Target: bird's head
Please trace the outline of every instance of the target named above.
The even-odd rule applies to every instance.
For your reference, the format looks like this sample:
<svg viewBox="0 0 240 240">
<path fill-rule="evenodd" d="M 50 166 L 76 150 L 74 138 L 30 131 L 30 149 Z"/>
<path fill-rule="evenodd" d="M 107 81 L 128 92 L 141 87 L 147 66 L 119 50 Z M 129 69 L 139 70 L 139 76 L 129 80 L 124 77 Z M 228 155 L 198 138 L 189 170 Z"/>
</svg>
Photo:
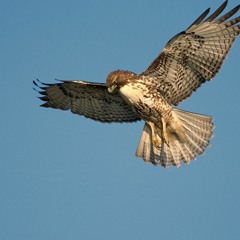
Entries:
<svg viewBox="0 0 240 240">
<path fill-rule="evenodd" d="M 137 75 L 137 74 L 134 73 L 129 71 L 123 70 L 116 70 L 114 71 L 113 71 L 107 76 L 106 83 L 107 88 L 110 93 L 115 91 L 115 90 L 119 89 L 127 83 L 128 83 L 129 80 Z"/>
</svg>

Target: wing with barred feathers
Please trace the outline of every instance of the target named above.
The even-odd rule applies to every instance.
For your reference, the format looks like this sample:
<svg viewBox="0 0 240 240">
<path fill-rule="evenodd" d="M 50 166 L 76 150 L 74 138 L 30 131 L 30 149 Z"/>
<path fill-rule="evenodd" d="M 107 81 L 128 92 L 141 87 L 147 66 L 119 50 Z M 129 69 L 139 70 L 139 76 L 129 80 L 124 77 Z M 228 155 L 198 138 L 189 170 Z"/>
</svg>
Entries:
<svg viewBox="0 0 240 240">
<path fill-rule="evenodd" d="M 178 34 L 169 41 L 161 53 L 153 62 L 142 74 L 155 80 L 159 90 L 164 96 L 169 103 L 176 105 L 180 102 L 188 97 L 204 82 L 213 78 L 221 68 L 222 64 L 234 41 L 240 32 L 240 17 L 238 17 L 228 20 L 240 9 L 240 4 L 227 13 L 217 19 L 216 18 L 220 15 L 227 5 L 227 0 L 211 15 L 205 19 L 208 14 L 210 9 L 208 9 L 188 27 L 185 31 Z"/>
<path fill-rule="evenodd" d="M 101 83 L 97 83 L 82 81 L 60 81 L 60 83 L 54 84 L 46 84 L 39 82 L 41 81 L 35 82 L 34 80 L 34 84 L 39 88 L 38 92 L 43 96 L 39 98 L 46 102 L 40 106 L 46 107 L 50 107 L 65 110 L 70 110 L 74 113 L 90 118 L 97 121 L 106 122 L 133 122 L 141 119 L 139 117 L 132 109 L 121 97 L 117 92 L 113 94 L 109 93 L 105 84 Z M 40 86 L 41 83 L 44 86 Z"/>
</svg>

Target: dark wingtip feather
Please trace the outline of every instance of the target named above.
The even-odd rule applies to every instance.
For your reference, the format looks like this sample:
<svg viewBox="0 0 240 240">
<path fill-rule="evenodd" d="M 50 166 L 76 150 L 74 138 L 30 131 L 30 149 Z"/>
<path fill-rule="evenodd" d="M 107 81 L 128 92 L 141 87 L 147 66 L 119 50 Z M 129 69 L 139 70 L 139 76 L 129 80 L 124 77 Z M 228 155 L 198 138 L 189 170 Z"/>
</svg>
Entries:
<svg viewBox="0 0 240 240">
<path fill-rule="evenodd" d="M 33 80 L 33 84 L 38 87 L 38 86 L 35 80 Z"/>
<path fill-rule="evenodd" d="M 33 87 L 33 90 L 38 92 L 40 92 L 36 89 L 39 88 L 39 86 L 35 80 L 33 80 L 33 83 L 35 87 Z M 35 88 L 36 87 L 38 88 Z"/>
<path fill-rule="evenodd" d="M 50 108 L 48 107 L 50 107 L 47 102 L 40 105 L 40 107 Z"/>
<path fill-rule="evenodd" d="M 209 8 L 203 12 L 189 27 L 187 29 L 191 28 L 193 25 L 197 25 L 207 16 L 210 11 L 210 8 Z"/>
<path fill-rule="evenodd" d="M 44 90 L 45 92 L 46 89 L 47 88 L 39 85 L 50 86 L 48 84 L 44 83 L 43 83 L 38 79 L 35 80 L 37 81 L 33 80 L 33 84 L 38 88 L 33 87 L 33 90 L 37 91 L 38 93 L 43 94 L 43 91 L 40 90 Z"/>
<path fill-rule="evenodd" d="M 240 8 L 240 4 L 238 5 L 234 8 L 222 16 L 218 18 L 215 22 L 215 23 L 219 24 L 224 22 L 226 20 L 233 16 L 239 9 Z"/>
<path fill-rule="evenodd" d="M 43 96 L 37 97 L 41 100 L 45 102 L 47 103 L 44 103 L 41 105 L 40 106 L 44 107 L 48 107 L 47 104 L 48 100 L 49 102 L 49 98 L 46 95 L 46 90 L 49 85 L 49 84 L 44 83 L 42 82 L 38 79 L 34 80 L 33 81 L 34 86 L 37 86 L 32 88 L 34 89 L 33 90 L 37 92 L 41 95 Z M 41 86 L 42 85 L 44 86 Z"/>
<path fill-rule="evenodd" d="M 43 101 L 49 101 L 48 97 L 46 96 L 37 97 Z"/>
<path fill-rule="evenodd" d="M 60 82 L 64 82 L 64 80 L 56 79 L 56 78 L 53 80 Z"/>
<path fill-rule="evenodd" d="M 240 4 L 238 5 L 234 8 L 222 16 L 217 19 L 216 18 L 222 13 L 226 7 L 228 3 L 228 0 L 226 0 L 218 9 L 207 18 L 205 20 L 203 19 L 207 16 L 210 11 L 210 8 L 209 8 L 198 17 L 187 29 L 187 30 L 193 26 L 199 24 L 204 20 L 204 22 L 210 22 L 214 20 L 215 18 L 215 23 L 219 24 L 223 22 L 227 19 L 228 19 L 236 13 L 240 8 Z"/>
<path fill-rule="evenodd" d="M 228 0 L 226 0 L 218 9 L 205 20 L 205 22 L 210 22 L 215 19 L 215 18 L 221 14 L 226 7 L 228 3 Z"/>
<path fill-rule="evenodd" d="M 43 95 L 47 94 L 46 93 L 45 89 L 44 91 L 38 91 L 39 94 Z"/>
<path fill-rule="evenodd" d="M 49 85 L 47 84 L 42 82 L 38 79 L 34 80 L 33 81 L 34 85 L 39 87 L 40 84 L 45 85 Z"/>
</svg>

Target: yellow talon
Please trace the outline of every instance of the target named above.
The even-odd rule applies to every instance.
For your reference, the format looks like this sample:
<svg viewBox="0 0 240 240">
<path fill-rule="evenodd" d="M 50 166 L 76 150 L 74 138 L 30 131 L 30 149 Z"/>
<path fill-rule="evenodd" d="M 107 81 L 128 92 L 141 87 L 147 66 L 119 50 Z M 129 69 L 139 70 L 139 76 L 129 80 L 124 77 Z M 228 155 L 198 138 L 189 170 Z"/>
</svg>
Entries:
<svg viewBox="0 0 240 240">
<path fill-rule="evenodd" d="M 160 147 L 161 149 L 162 141 L 168 146 L 169 146 L 169 140 L 166 127 L 166 123 L 163 118 L 162 120 L 162 129 L 156 128 L 155 127 L 154 123 L 150 122 L 147 122 L 149 125 L 151 129 L 152 137 L 152 141 L 155 147 L 159 149 Z"/>
<path fill-rule="evenodd" d="M 161 145 L 161 143 L 160 139 L 158 139 L 154 137 L 152 139 L 153 143 L 156 148 L 160 149 Z"/>
<path fill-rule="evenodd" d="M 159 149 L 161 148 L 161 145 L 162 141 L 160 137 L 159 138 L 159 134 L 157 134 L 155 130 L 156 130 L 155 127 L 154 123 L 150 122 L 147 122 L 149 125 L 151 129 L 152 137 L 152 141 L 154 146 Z"/>
</svg>

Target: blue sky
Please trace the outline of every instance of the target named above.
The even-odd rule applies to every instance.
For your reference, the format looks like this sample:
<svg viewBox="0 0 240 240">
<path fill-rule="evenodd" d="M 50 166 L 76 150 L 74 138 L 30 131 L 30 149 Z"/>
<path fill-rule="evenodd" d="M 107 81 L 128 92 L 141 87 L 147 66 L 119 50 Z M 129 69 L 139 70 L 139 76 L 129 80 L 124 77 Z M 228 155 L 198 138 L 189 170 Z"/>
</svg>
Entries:
<svg viewBox="0 0 240 240">
<path fill-rule="evenodd" d="M 210 7 L 214 10 L 223 2 L 214 0 L 184 1 L 173 0 L 169 1 L 131 1 L 127 0 L 115 1 L 61 1 L 47 0 L 38 1 L 0 1 L 1 92 L 0 98 L 1 108 L 0 128 L 1 132 L 0 171 L 0 239 L 29 239 L 33 240 L 52 239 L 64 240 L 91 239 L 209 239 L 213 240 L 230 239 L 238 239 L 239 235 L 240 198 L 239 177 L 240 160 L 238 155 L 240 129 L 239 125 L 240 51 L 240 41 L 236 42 L 221 71 L 213 81 L 207 83 L 189 99 L 179 105 L 183 109 L 214 116 L 216 126 L 210 148 L 189 165 L 183 165 L 179 168 L 164 169 L 147 164 L 134 156 L 143 126 L 143 122 L 132 124 L 103 124 L 72 114 L 68 111 L 40 108 L 41 101 L 37 98 L 38 94 L 33 89 L 32 80 L 38 78 L 42 81 L 52 83 L 56 79 L 77 79 L 104 82 L 108 73 L 115 69 L 128 69 L 138 73 L 144 70 L 158 54 L 170 38 L 190 25 L 206 8 Z M 229 0 L 228 11 L 240 2 L 233 0 Z"/>
</svg>

